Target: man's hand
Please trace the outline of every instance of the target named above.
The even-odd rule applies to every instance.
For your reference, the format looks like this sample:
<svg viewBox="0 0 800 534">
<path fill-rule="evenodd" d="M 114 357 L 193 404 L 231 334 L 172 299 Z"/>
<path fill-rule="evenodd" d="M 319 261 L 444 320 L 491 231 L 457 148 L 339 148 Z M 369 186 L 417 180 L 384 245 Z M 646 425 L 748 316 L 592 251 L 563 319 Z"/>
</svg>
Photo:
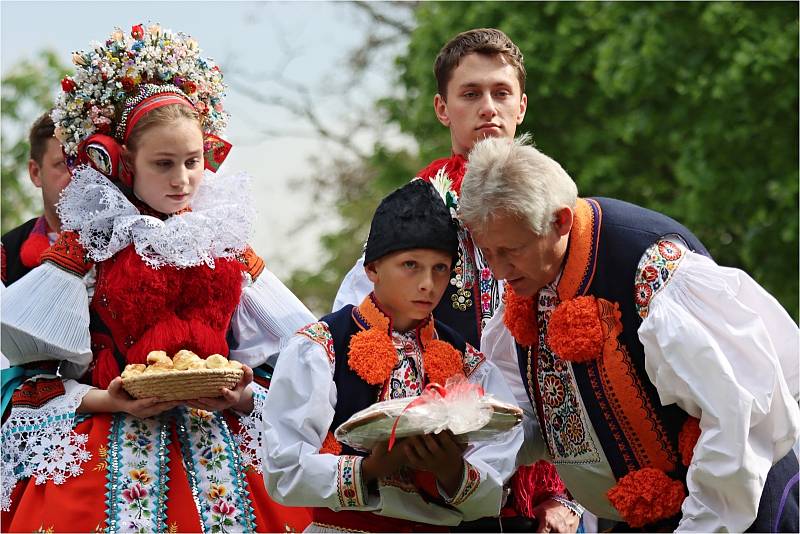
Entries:
<svg viewBox="0 0 800 534">
<path fill-rule="evenodd" d="M 234 389 L 222 388 L 220 390 L 221 397 L 211 398 L 201 398 L 189 401 L 185 401 L 187 405 L 208 411 L 222 411 L 226 409 L 234 409 L 243 413 L 248 413 L 252 412 L 254 405 L 252 388 L 248 387 L 253 382 L 254 374 L 250 367 L 243 365 L 242 368 L 244 373 L 241 379 Z"/>
<path fill-rule="evenodd" d="M 547 499 L 534 508 L 533 513 L 538 522 L 537 532 L 547 532 L 572 533 L 576 532 L 580 522 L 580 518 L 567 507 L 555 500 L 551 499 Z"/>
<path fill-rule="evenodd" d="M 458 443 L 455 439 L 451 431 L 447 430 L 437 434 L 407 437 L 402 446 L 406 451 L 409 465 L 414 469 L 428 471 L 434 474 L 449 496 L 453 496 L 461 483 L 461 479 L 464 467 L 463 460 L 463 453 L 465 446 Z"/>
<path fill-rule="evenodd" d="M 370 455 L 362 461 L 362 475 L 367 483 L 377 479 L 391 475 L 407 463 L 406 449 L 401 445 L 407 440 L 401 440 L 396 442 L 392 450 L 388 452 L 388 442 L 381 442 L 375 445 L 372 450 Z"/>
</svg>

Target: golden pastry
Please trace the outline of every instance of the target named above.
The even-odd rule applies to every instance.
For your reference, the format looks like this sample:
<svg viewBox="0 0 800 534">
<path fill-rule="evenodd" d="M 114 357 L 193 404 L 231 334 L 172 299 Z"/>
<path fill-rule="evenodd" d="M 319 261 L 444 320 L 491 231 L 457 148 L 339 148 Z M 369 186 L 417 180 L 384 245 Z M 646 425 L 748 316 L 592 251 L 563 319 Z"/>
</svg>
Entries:
<svg viewBox="0 0 800 534">
<path fill-rule="evenodd" d="M 233 369 L 242 369 L 243 365 L 241 362 L 234 360 L 229 360 L 227 363 L 227 367 Z"/>
<path fill-rule="evenodd" d="M 186 350 L 180 350 L 173 358 L 173 362 L 175 369 L 180 370 L 184 370 L 189 369 L 192 363 L 198 362 L 202 363 L 202 359 L 196 354 L 190 351 Z"/>
<path fill-rule="evenodd" d="M 151 351 L 147 356 L 147 364 L 155 364 L 160 362 L 163 363 L 169 362 L 170 368 L 172 365 L 172 360 L 167 355 L 165 351 Z"/>
<path fill-rule="evenodd" d="M 218 354 L 214 354 L 207 357 L 205 361 L 206 367 L 210 369 L 219 368 L 223 368 L 227 366 L 228 360 L 223 356 Z"/>
<path fill-rule="evenodd" d="M 146 365 L 142 364 L 127 364 L 121 375 L 123 379 L 138 375 L 142 373 L 146 369 Z"/>
</svg>

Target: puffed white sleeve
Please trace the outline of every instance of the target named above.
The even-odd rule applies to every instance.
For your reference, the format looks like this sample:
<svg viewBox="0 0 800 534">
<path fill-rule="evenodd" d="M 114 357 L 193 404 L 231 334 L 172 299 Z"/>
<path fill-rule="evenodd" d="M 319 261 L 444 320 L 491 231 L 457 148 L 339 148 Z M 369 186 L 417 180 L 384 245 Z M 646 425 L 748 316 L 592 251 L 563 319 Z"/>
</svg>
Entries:
<svg viewBox="0 0 800 534">
<path fill-rule="evenodd" d="M 770 467 L 788 453 L 797 439 L 800 417 L 797 401 L 797 367 L 798 333 L 797 326 L 775 300 L 745 273 L 737 269 L 721 267 L 708 258 L 690 251 L 677 241 L 660 241 L 647 250 L 637 271 L 637 306 L 644 319 L 637 333 L 644 346 L 647 372 L 664 405 L 675 403 L 693 417 L 699 418 L 701 431 L 687 475 L 688 496 L 682 506 L 682 518 L 677 531 L 745 531 L 755 518 L 764 484 Z"/>
<path fill-rule="evenodd" d="M 347 304 L 351 304 L 355 306 L 359 305 L 373 290 L 373 284 L 368 278 L 364 269 L 364 256 L 362 255 L 346 275 L 343 280 L 336 295 L 333 306 L 332 311 L 337 311 Z"/>
<path fill-rule="evenodd" d="M 43 360 L 61 360 L 65 362 L 61 370 L 66 376 L 78 377 L 87 369 L 92 359 L 89 325 L 89 303 L 88 276 L 83 277 L 63 269 L 50 262 L 45 262 L 2 291 L 2 315 L 0 336 L 1 350 L 12 366 Z"/>
<path fill-rule="evenodd" d="M 249 275 L 245 274 L 246 285 L 242 290 L 242 295 L 231 321 L 230 331 L 232 338 L 230 357 L 252 367 L 257 367 L 266 363 L 274 366 L 279 353 L 288 343 L 293 334 L 302 327 L 316 320 L 303 303 L 268 269 L 264 268 L 254 282 L 250 282 Z"/>
<path fill-rule="evenodd" d="M 335 510 L 363 510 L 372 511 L 377 509 L 377 496 L 369 496 L 361 474 L 362 457 L 319 453 L 333 419 L 337 396 L 329 354 L 323 346 L 300 333 L 292 338 L 282 353 L 274 371 L 269 394 L 264 405 L 264 446 L 260 452 L 266 487 L 271 497 L 279 503 L 290 506 L 325 507 Z M 308 328 L 314 329 L 314 335 L 325 336 L 324 323 L 316 323 Z"/>
</svg>

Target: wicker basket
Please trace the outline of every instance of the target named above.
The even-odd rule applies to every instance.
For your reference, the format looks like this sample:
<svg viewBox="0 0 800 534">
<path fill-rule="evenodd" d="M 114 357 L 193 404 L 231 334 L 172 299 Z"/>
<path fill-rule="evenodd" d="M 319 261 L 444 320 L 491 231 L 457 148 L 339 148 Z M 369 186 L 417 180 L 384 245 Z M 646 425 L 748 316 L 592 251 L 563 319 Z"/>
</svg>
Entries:
<svg viewBox="0 0 800 534">
<path fill-rule="evenodd" d="M 160 371 L 143 373 L 123 379 L 123 388 L 132 396 L 138 399 L 154 397 L 158 397 L 164 400 L 188 400 L 206 397 L 212 398 L 220 396 L 220 388 L 233 389 L 241 379 L 243 375 L 243 370 L 232 368 L 216 368 L 212 369 L 198 369 L 174 371 Z"/>
</svg>

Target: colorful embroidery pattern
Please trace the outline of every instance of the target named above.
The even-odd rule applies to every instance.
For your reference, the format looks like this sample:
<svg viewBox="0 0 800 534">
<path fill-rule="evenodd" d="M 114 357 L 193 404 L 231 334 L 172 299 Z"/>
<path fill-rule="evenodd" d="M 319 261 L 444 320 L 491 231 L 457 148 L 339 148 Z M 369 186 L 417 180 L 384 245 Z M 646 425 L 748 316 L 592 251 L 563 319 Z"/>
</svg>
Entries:
<svg viewBox="0 0 800 534">
<path fill-rule="evenodd" d="M 60 268 L 77 276 L 82 277 L 90 270 L 93 265 L 87 256 L 84 248 L 79 242 L 79 236 L 77 232 L 69 231 L 64 231 L 59 236 L 56 242 L 41 255 L 42 262 L 49 262 Z"/>
<path fill-rule="evenodd" d="M 305 326 L 298 331 L 298 334 L 302 335 L 321 346 L 325 351 L 331 366 L 332 373 L 335 366 L 335 352 L 333 339 L 327 324 L 323 322 L 316 322 Z"/>
<path fill-rule="evenodd" d="M 364 489 L 362 485 L 361 464 L 363 459 L 358 456 L 339 456 L 338 465 L 337 490 L 340 506 L 344 508 L 349 507 L 357 507 L 364 506 L 366 502 Z"/>
<path fill-rule="evenodd" d="M 247 493 L 247 486 L 236 443 L 230 432 L 224 419 L 221 414 L 194 409 L 183 412 L 182 422 L 179 426 L 179 433 L 185 461 L 193 466 L 187 469 L 200 513 L 207 532 L 228 532 L 251 531 L 255 530 L 255 518 Z"/>
<path fill-rule="evenodd" d="M 454 497 L 450 500 L 450 504 L 454 506 L 459 506 L 469 498 L 473 494 L 480 484 L 480 472 L 468 462 L 464 459 L 464 472 L 462 476 L 462 482 Z"/>
<path fill-rule="evenodd" d="M 554 463 L 594 463 L 600 461 L 600 456 L 596 445 L 587 429 L 589 425 L 582 413 L 577 385 L 568 362 L 558 357 L 548 346 L 545 339 L 551 314 L 559 300 L 556 292 L 551 286 L 547 286 L 540 291 L 539 297 L 538 316 L 539 348 L 535 376 L 531 373 L 541 398 L 543 420 L 540 424 Z"/>
<path fill-rule="evenodd" d="M 469 344 L 467 344 L 463 358 L 463 370 L 466 377 L 469 378 L 485 361 L 484 355 L 479 351 Z"/>
<path fill-rule="evenodd" d="M 649 305 L 655 295 L 666 286 L 681 261 L 685 256 L 685 247 L 674 240 L 659 240 L 649 247 L 643 255 L 638 266 L 635 281 L 635 300 L 637 312 L 642 319 L 646 318 L 649 312 Z"/>
<path fill-rule="evenodd" d="M 116 414 L 112 423 L 109 438 L 109 449 L 107 453 L 108 481 L 106 499 L 106 523 L 109 531 L 160 532 L 165 530 L 166 508 L 166 467 L 168 460 L 166 448 L 170 440 L 165 421 L 161 418 L 140 419 Z M 160 472 L 160 476 L 153 475 Z"/>
<path fill-rule="evenodd" d="M 402 334 L 393 331 L 392 340 L 398 355 L 398 364 L 394 369 L 386 387 L 381 396 L 381 400 L 411 397 L 420 395 L 423 385 L 423 368 L 421 362 L 422 354 L 414 332 Z"/>
</svg>

